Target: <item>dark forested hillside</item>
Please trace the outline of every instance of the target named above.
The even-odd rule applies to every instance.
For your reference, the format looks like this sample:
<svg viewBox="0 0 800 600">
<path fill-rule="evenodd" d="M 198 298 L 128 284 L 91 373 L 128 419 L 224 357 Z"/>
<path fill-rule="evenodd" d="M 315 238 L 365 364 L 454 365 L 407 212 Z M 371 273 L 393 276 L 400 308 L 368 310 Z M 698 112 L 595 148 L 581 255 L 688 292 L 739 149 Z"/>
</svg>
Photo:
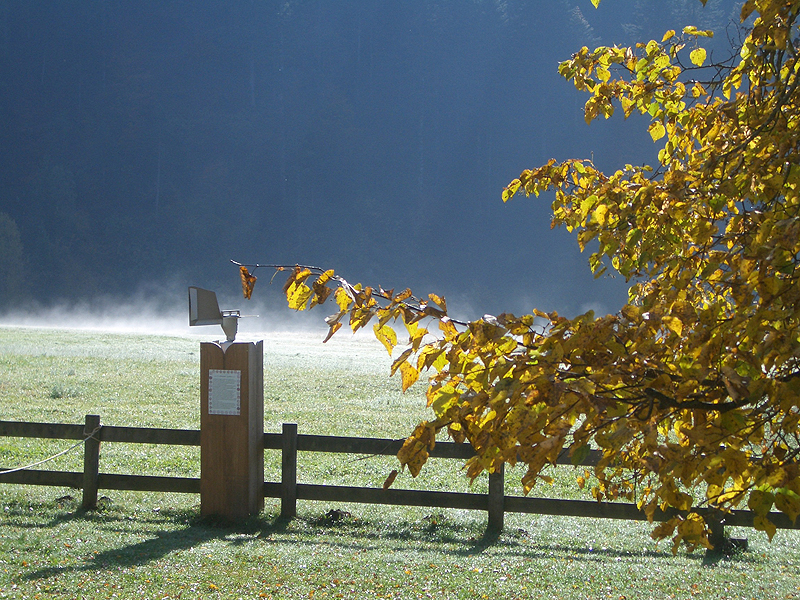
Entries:
<svg viewBox="0 0 800 600">
<path fill-rule="evenodd" d="M 42 303 L 106 294 L 123 295 L 164 280 L 212 285 L 237 285 L 227 259 L 320 264 L 356 279 L 390 287 L 408 284 L 437 291 L 480 310 L 545 308 L 574 312 L 591 304 L 615 305 L 625 294 L 621 282 L 592 280 L 564 231 L 550 232 L 548 200 L 501 206 L 500 191 L 522 168 L 554 157 L 593 156 L 600 166 L 651 159 L 652 141 L 620 120 L 584 125 L 581 96 L 557 75 L 557 64 L 582 46 L 631 42 L 689 23 L 723 30 L 735 12 L 730 2 L 625 2 L 605 1 L 597 12 L 588 0 L 506 0 L 382 2 L 304 0 L 292 1 L 2 0 L 0 12 L 0 304 L 35 296 Z M 510 297 L 498 299 L 488 291 L 502 280 Z"/>
</svg>

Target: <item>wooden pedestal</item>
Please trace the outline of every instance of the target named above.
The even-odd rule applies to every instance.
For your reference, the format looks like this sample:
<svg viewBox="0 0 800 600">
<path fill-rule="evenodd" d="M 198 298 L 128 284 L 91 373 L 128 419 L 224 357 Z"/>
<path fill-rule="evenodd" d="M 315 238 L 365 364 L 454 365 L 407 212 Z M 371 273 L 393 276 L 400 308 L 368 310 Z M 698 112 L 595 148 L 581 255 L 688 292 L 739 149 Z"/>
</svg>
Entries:
<svg viewBox="0 0 800 600">
<path fill-rule="evenodd" d="M 263 342 L 225 344 L 226 349 L 216 343 L 201 343 L 201 512 L 203 516 L 214 515 L 233 520 L 259 514 L 263 508 L 264 455 L 263 442 Z"/>
</svg>

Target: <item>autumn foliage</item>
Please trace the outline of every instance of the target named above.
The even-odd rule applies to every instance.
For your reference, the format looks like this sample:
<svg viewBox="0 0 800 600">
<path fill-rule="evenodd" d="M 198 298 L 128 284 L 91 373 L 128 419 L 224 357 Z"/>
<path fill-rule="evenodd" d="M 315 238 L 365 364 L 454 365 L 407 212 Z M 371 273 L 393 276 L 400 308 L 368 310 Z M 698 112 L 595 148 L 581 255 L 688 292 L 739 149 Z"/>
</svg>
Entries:
<svg viewBox="0 0 800 600">
<path fill-rule="evenodd" d="M 774 508 L 795 520 L 800 512 L 800 183 L 800 42 L 797 21 L 800 4 L 777 0 L 746 1 L 742 9 L 743 42 L 729 60 L 711 63 L 702 42 L 714 34 L 691 27 L 633 47 L 583 48 L 558 67 L 561 74 L 589 96 L 584 108 L 587 122 L 616 113 L 646 115 L 650 137 L 661 146 L 655 167 L 625 165 L 613 173 L 601 173 L 590 161 L 577 159 L 526 170 L 503 191 L 503 199 L 554 191 L 552 226 L 564 225 L 590 254 L 589 266 L 598 276 L 611 268 L 631 282 L 628 302 L 616 315 L 597 316 L 590 312 L 573 318 L 538 311 L 522 316 L 503 314 L 464 323 L 449 318 L 444 298 L 351 285 L 331 270 L 293 267 L 284 288 L 291 308 L 302 310 L 333 298 L 339 310 L 327 319 L 331 336 L 346 322 L 353 331 L 369 325 L 393 358 L 391 373 L 399 372 L 405 390 L 425 371 L 431 374 L 426 397 L 434 417 L 416 427 L 397 457 L 416 476 L 441 430 L 457 441 L 470 441 L 477 455 L 465 465 L 470 477 L 508 465 L 523 464 L 522 488 L 527 494 L 564 452 L 577 464 L 593 446 L 604 452 L 598 465 L 578 478 L 595 499 L 635 501 L 651 519 L 656 509 L 672 507 L 683 512 L 654 528 L 653 537 L 708 546 L 708 530 L 696 507 L 748 507 L 756 514 L 754 526 L 772 537 L 776 531 L 769 514 Z M 394 324 L 404 328 L 409 337 L 399 350 Z M 256 281 L 244 267 L 243 283 Z"/>
</svg>

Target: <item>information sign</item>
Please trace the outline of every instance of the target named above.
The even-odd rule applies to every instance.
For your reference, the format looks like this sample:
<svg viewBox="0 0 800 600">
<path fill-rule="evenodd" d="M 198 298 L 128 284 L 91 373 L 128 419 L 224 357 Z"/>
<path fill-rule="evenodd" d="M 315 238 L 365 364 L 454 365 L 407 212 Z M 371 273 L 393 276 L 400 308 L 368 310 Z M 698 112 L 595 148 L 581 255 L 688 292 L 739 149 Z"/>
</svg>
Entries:
<svg viewBox="0 0 800 600">
<path fill-rule="evenodd" d="M 237 370 L 219 370 L 209 369 L 208 412 L 209 415 L 240 415 L 241 381 L 241 371 Z"/>
</svg>

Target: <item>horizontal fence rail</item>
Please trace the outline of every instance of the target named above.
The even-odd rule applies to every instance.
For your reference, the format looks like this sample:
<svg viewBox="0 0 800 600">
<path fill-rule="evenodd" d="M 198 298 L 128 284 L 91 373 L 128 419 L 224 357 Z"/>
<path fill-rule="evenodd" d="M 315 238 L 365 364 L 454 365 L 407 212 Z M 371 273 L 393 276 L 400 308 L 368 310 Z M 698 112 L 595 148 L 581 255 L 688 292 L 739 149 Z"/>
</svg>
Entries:
<svg viewBox="0 0 800 600">
<path fill-rule="evenodd" d="M 505 513 L 521 513 L 560 516 L 636 520 L 646 520 L 646 515 L 634 504 L 512 496 L 504 495 L 504 472 L 489 474 L 489 494 L 310 484 L 297 483 L 297 452 L 316 452 L 389 456 L 397 454 L 405 440 L 297 434 L 297 424 L 284 424 L 281 433 L 264 433 L 263 449 L 281 451 L 281 481 L 263 483 L 264 497 L 281 499 L 281 516 L 296 517 L 296 502 L 301 500 L 464 509 L 487 511 L 489 528 L 501 530 Z M 0 437 L 83 440 L 84 470 L 80 472 L 29 469 L 8 471 L 0 465 L 0 483 L 65 487 L 83 489 L 82 508 L 96 508 L 98 489 L 200 494 L 200 478 L 101 473 L 99 467 L 99 451 L 101 442 L 200 446 L 200 430 L 189 430 L 101 426 L 99 416 L 87 415 L 84 425 L 0 421 Z M 716 525 L 716 531 L 721 532 L 720 517 L 726 526 L 752 527 L 755 513 L 744 510 L 735 510 L 724 514 L 708 509 L 696 510 Z M 430 453 L 431 458 L 467 459 L 475 455 L 471 445 L 438 441 Z M 782 513 L 772 512 L 768 516 L 778 529 L 800 529 L 799 525 Z M 603 454 L 593 450 L 580 465 L 593 467 Z M 653 519 L 663 521 L 678 513 L 674 510 L 664 511 L 657 510 Z M 567 455 L 558 459 L 559 464 L 572 465 Z"/>
</svg>

